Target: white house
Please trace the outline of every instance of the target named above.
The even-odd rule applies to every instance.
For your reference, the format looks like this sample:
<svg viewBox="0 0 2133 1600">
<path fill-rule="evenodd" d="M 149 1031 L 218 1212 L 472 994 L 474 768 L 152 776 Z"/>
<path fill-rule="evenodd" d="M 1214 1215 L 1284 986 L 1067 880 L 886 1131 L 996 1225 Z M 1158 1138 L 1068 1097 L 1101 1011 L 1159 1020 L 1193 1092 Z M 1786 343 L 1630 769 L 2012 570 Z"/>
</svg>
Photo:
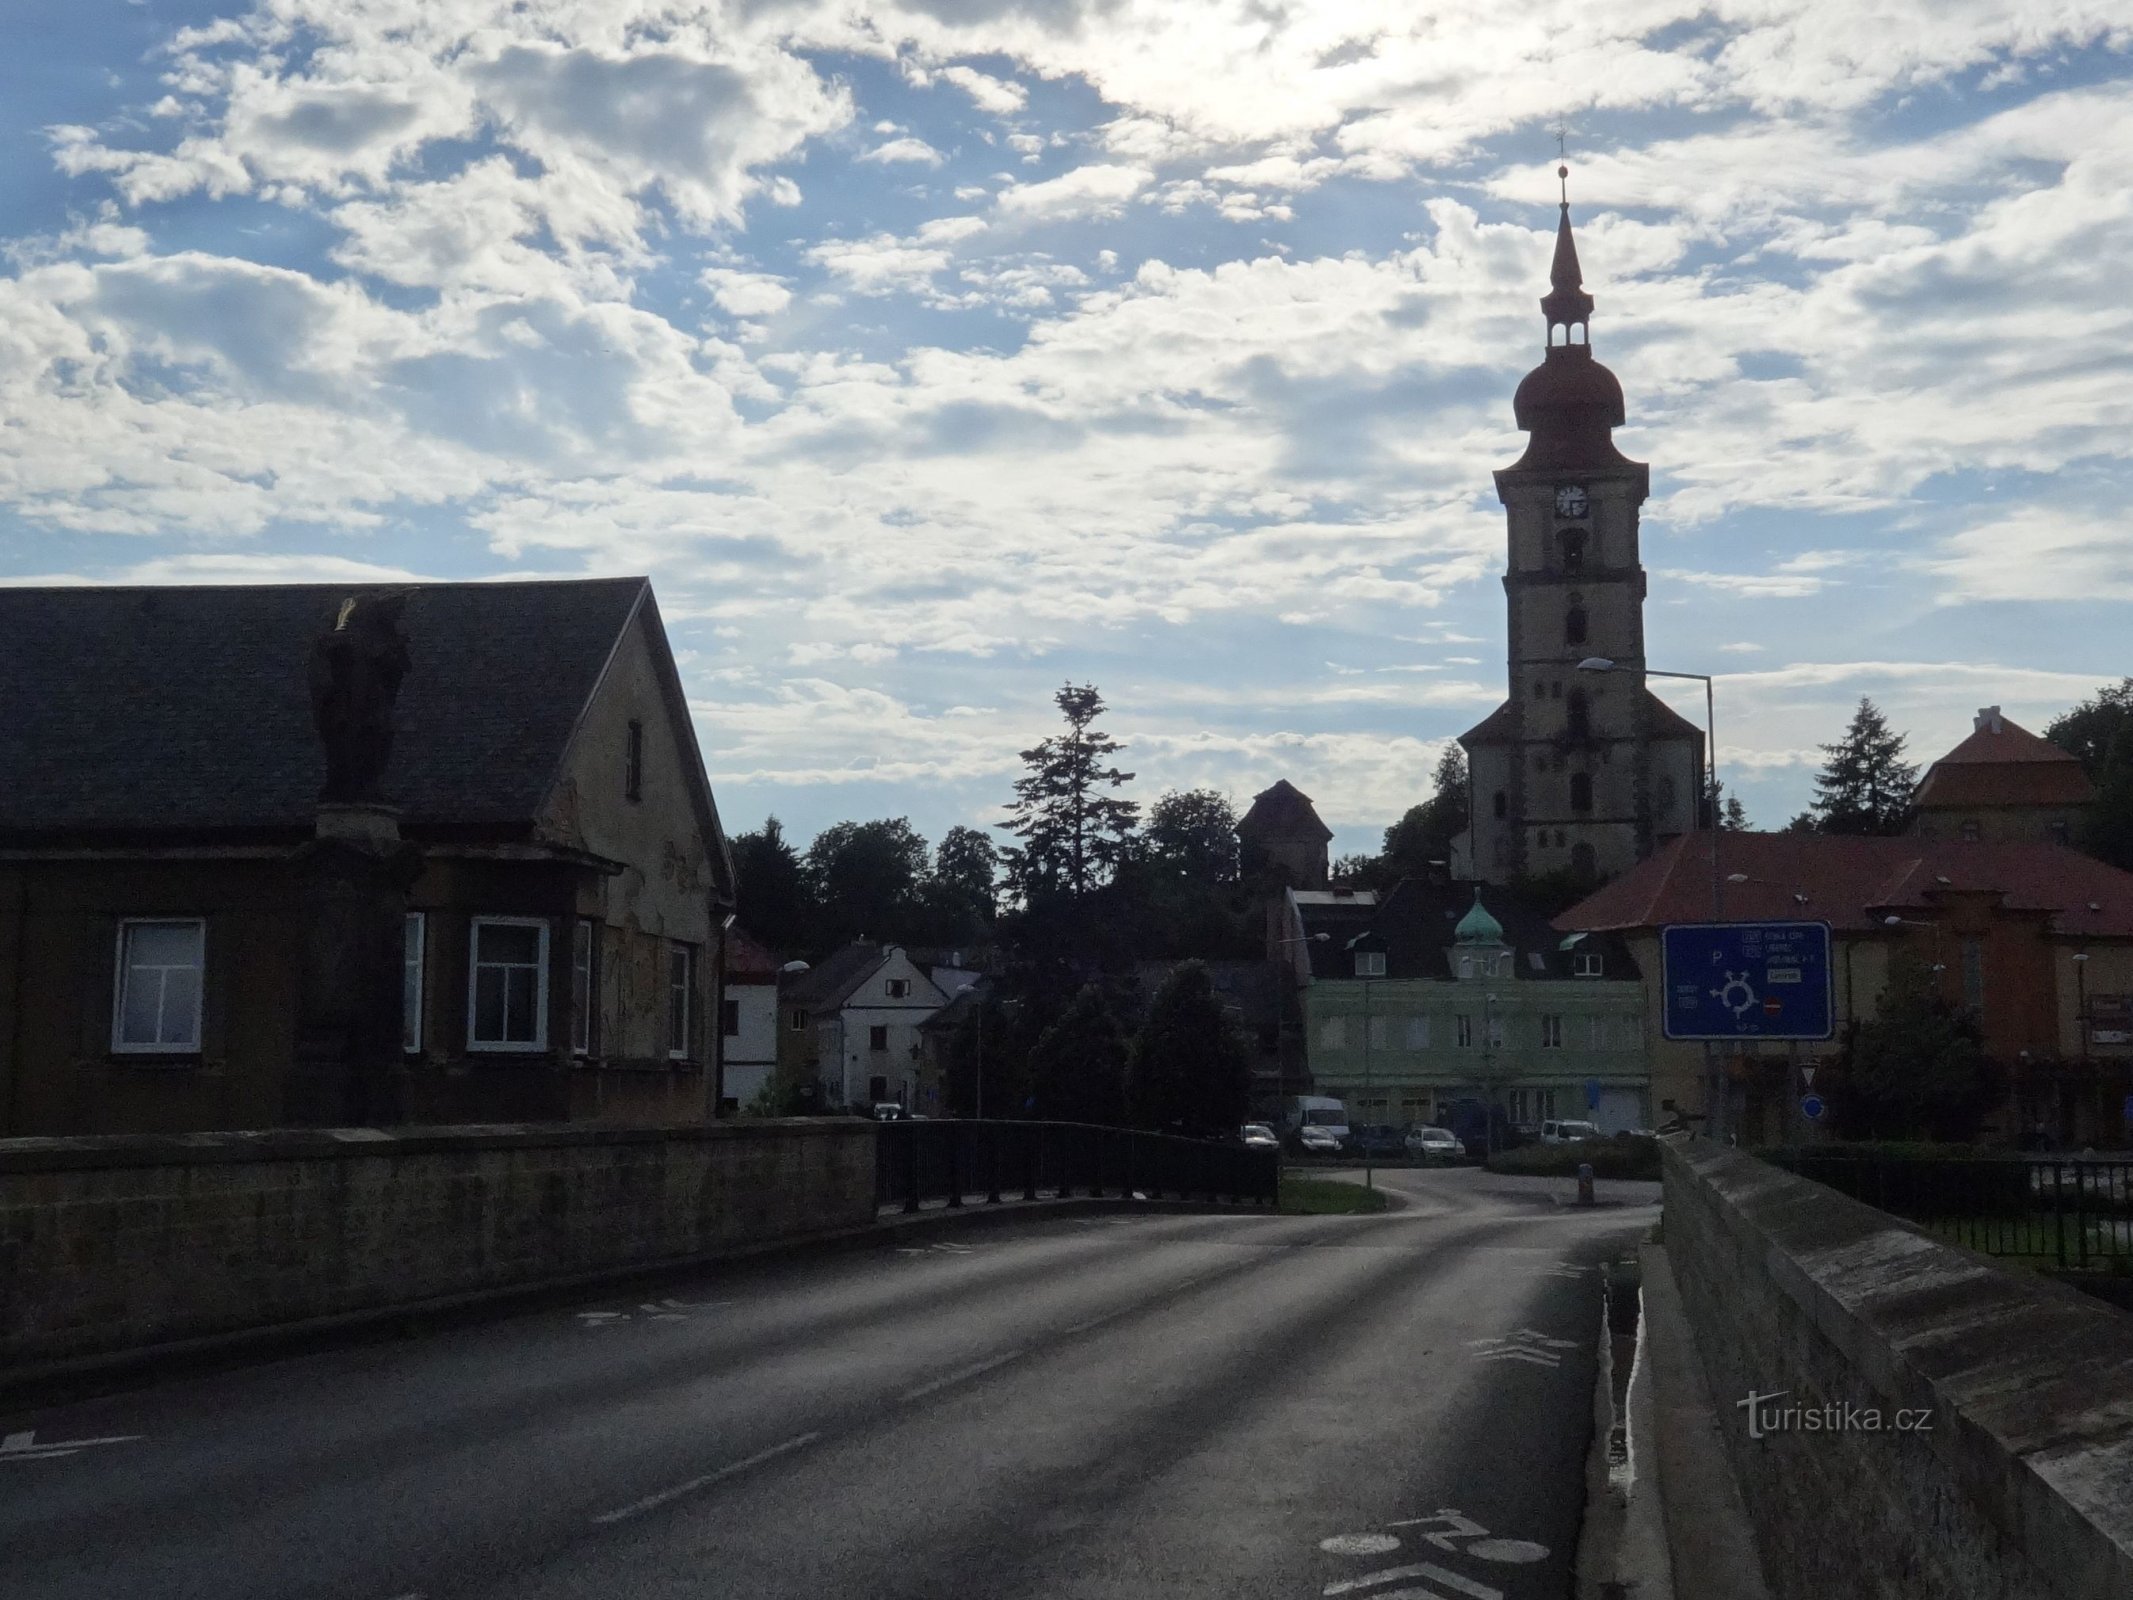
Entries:
<svg viewBox="0 0 2133 1600">
<path fill-rule="evenodd" d="M 721 1028 L 723 1073 L 721 1095 L 729 1111 L 748 1106 L 768 1083 L 776 1067 L 779 961 L 774 954 L 736 926 L 728 930 L 725 946 Z"/>
<path fill-rule="evenodd" d="M 790 984 L 780 1000 L 791 1033 L 800 1037 L 823 1105 L 861 1108 L 886 1101 L 915 1106 L 918 1096 L 920 1025 L 947 1001 L 940 987 L 899 946 L 877 947 L 857 943 L 840 950 Z"/>
</svg>

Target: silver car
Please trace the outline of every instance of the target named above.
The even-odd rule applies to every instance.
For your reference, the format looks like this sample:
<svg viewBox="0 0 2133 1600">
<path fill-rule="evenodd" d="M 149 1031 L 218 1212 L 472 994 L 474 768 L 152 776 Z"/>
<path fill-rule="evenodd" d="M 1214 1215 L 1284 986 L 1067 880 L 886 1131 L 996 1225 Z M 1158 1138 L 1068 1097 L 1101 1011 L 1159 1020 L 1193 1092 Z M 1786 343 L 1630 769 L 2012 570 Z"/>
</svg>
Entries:
<svg viewBox="0 0 2133 1600">
<path fill-rule="evenodd" d="M 1424 1126 L 1410 1129 L 1403 1142 L 1409 1154 L 1425 1162 L 1458 1162 L 1465 1158 L 1464 1143 L 1449 1130 L 1440 1127 Z"/>
</svg>

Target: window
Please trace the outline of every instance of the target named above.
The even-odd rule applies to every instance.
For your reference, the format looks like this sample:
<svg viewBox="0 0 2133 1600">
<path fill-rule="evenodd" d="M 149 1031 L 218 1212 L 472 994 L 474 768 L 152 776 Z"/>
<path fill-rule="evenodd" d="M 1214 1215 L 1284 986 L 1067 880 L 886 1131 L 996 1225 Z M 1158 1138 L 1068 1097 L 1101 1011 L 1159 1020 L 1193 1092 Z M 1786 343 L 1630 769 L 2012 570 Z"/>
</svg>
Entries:
<svg viewBox="0 0 2133 1600">
<path fill-rule="evenodd" d="M 1504 1023 L 1501 1017 L 1490 1017 L 1487 1029 L 1487 1042 L 1490 1049 L 1502 1049 L 1504 1042 Z"/>
<path fill-rule="evenodd" d="M 1983 940 L 1973 935 L 1962 938 L 1961 958 L 1964 1006 L 1975 1012 L 1981 1012 L 1983 1007 Z"/>
<path fill-rule="evenodd" d="M 1588 627 L 1588 614 L 1582 605 L 1573 604 L 1565 615 L 1565 642 L 1570 645 L 1582 645 L 1586 642 Z"/>
<path fill-rule="evenodd" d="M 1427 1050 L 1430 1045 L 1430 1018 L 1426 1015 L 1407 1018 L 1406 1026 L 1406 1047 L 1411 1050 Z"/>
<path fill-rule="evenodd" d="M 595 994 L 593 976 L 595 924 L 588 919 L 578 919 L 573 926 L 572 1021 L 572 1049 L 576 1055 L 589 1055 L 592 1048 L 592 1022 Z"/>
<path fill-rule="evenodd" d="M 740 1002 L 733 998 L 724 998 L 721 1004 L 721 1028 L 722 1036 L 728 1038 L 738 1037 L 740 1030 Z"/>
<path fill-rule="evenodd" d="M 1582 772 L 1570 774 L 1570 802 L 1573 810 L 1580 812 L 1589 812 L 1592 808 L 1592 782 L 1590 774 Z"/>
<path fill-rule="evenodd" d="M 888 1029 L 887 1025 L 872 1025 L 869 1029 L 869 1037 L 868 1046 L 870 1051 L 885 1052 L 889 1048 Z"/>
<path fill-rule="evenodd" d="M 1469 955 L 1462 954 L 1458 959 L 1458 976 L 1462 979 L 1470 979 L 1473 975 L 1473 958 Z"/>
<path fill-rule="evenodd" d="M 1583 570 L 1585 557 L 1587 536 L 1584 529 L 1562 529 L 1559 535 L 1562 568 L 1567 573 L 1578 573 Z"/>
<path fill-rule="evenodd" d="M 1508 804 L 1507 793 L 1500 789 L 1494 792 L 1492 803 L 1493 816 L 1501 820 L 1507 816 Z"/>
<path fill-rule="evenodd" d="M 1533 698 L 1537 701 L 1545 699 L 1546 695 L 1546 686 L 1544 681 L 1536 680 L 1533 687 Z"/>
<path fill-rule="evenodd" d="M 548 926 L 543 920 L 504 918 L 478 918 L 473 922 L 469 983 L 468 1045 L 472 1051 L 540 1051 L 546 1048 Z"/>
<path fill-rule="evenodd" d="M 2048 824 L 2048 834 L 2051 841 L 2064 846 L 2070 842 L 2070 828 L 2068 823 L 2064 821 L 2056 821 Z"/>
<path fill-rule="evenodd" d="M 670 1059 L 687 1059 L 691 1053 L 693 998 L 693 951 L 688 945 L 674 944 L 669 947 L 668 974 L 669 1003 L 668 1018 L 668 1054 Z"/>
<path fill-rule="evenodd" d="M 1607 1035 L 1606 1018 L 1599 1016 L 1593 1016 L 1588 1019 L 1589 1039 L 1589 1048 L 1596 1051 L 1603 1050 L 1607 1047 Z"/>
<path fill-rule="evenodd" d="M 808 1024 L 808 1013 L 803 1009 L 794 1008 L 789 1011 L 788 1024 L 789 1031 L 796 1032 L 801 1032 L 805 1030 Z"/>
<path fill-rule="evenodd" d="M 1319 1047 L 1327 1049 L 1345 1049 L 1345 1019 L 1340 1017 L 1330 1017 L 1322 1020 L 1319 1032 Z"/>
<path fill-rule="evenodd" d="M 1981 838 L 1981 824 L 1975 820 L 1966 820 L 1961 823 L 1959 831 L 1961 839 L 1966 842 L 1978 842 Z"/>
<path fill-rule="evenodd" d="M 1540 1017 L 1540 1044 L 1543 1049 L 1560 1049 L 1563 1045 L 1563 1017 L 1558 1014 L 1545 1014 Z"/>
<path fill-rule="evenodd" d="M 1368 1028 L 1368 1044 L 1370 1048 L 1380 1050 L 1389 1048 L 1391 1044 L 1391 1019 L 1383 1016 L 1370 1018 Z"/>
<path fill-rule="evenodd" d="M 423 1040 L 424 965 L 426 938 L 426 918 L 424 913 L 410 912 L 404 918 L 403 945 L 403 1051 L 410 1054 L 420 1052 Z"/>
<path fill-rule="evenodd" d="M 643 724 L 633 719 L 628 723 L 625 762 L 625 796 L 632 801 L 639 801 L 642 797 L 643 762 Z"/>
<path fill-rule="evenodd" d="M 1460 1048 L 1471 1048 L 1473 1044 L 1472 1016 L 1460 1014 L 1455 1017 L 1456 1044 Z"/>
<path fill-rule="evenodd" d="M 123 1053 L 192 1053 L 201 1049 L 205 924 L 201 919 L 125 921 L 119 927 L 112 1032 L 112 1050 Z"/>
<path fill-rule="evenodd" d="M 1578 978 L 1598 978 L 1602 976 L 1604 968 L 1603 956 L 1598 952 L 1578 952 L 1573 955 L 1573 975 Z"/>
<path fill-rule="evenodd" d="M 910 983 L 908 979 L 893 978 L 885 980 L 885 995 L 891 999 L 900 999 L 908 997 L 910 992 Z"/>
<path fill-rule="evenodd" d="M 1355 976 L 1360 978 L 1367 977 L 1384 977 L 1386 972 L 1386 954 L 1380 951 L 1357 951 L 1354 956 Z"/>
<path fill-rule="evenodd" d="M 1589 699 L 1584 689 L 1573 689 L 1568 698 L 1566 710 L 1568 736 L 1574 740 L 1584 740 L 1590 737 L 1589 718 Z"/>
</svg>

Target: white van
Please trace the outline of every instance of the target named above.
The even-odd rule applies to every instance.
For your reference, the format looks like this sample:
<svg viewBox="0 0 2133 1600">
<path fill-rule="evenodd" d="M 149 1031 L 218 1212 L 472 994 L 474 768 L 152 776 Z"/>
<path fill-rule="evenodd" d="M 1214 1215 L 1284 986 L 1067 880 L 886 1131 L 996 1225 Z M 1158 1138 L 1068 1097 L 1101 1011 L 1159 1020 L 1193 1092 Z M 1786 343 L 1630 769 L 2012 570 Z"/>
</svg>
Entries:
<svg viewBox="0 0 2133 1600">
<path fill-rule="evenodd" d="M 1322 1128 L 1331 1133 L 1346 1147 L 1353 1141 L 1344 1102 L 1336 1098 L 1313 1096 L 1296 1096 L 1285 1100 L 1283 1106 L 1283 1133 L 1293 1136 L 1307 1126 Z"/>
<path fill-rule="evenodd" d="M 1544 1144 L 1560 1144 L 1604 1137 L 1595 1122 L 1579 1120 L 1546 1120 L 1541 1125 L 1540 1141 Z"/>
</svg>

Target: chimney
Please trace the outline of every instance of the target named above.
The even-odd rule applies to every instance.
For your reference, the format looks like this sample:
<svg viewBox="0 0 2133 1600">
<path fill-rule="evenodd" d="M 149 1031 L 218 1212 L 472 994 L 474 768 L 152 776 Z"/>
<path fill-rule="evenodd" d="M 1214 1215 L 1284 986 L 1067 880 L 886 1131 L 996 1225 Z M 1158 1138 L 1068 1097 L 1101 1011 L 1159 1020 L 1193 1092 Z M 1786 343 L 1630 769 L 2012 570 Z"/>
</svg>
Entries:
<svg viewBox="0 0 2133 1600">
<path fill-rule="evenodd" d="M 2000 734 L 2005 730 L 2000 706 L 1995 705 L 1979 709 L 1974 721 L 1974 731 Z"/>
</svg>

